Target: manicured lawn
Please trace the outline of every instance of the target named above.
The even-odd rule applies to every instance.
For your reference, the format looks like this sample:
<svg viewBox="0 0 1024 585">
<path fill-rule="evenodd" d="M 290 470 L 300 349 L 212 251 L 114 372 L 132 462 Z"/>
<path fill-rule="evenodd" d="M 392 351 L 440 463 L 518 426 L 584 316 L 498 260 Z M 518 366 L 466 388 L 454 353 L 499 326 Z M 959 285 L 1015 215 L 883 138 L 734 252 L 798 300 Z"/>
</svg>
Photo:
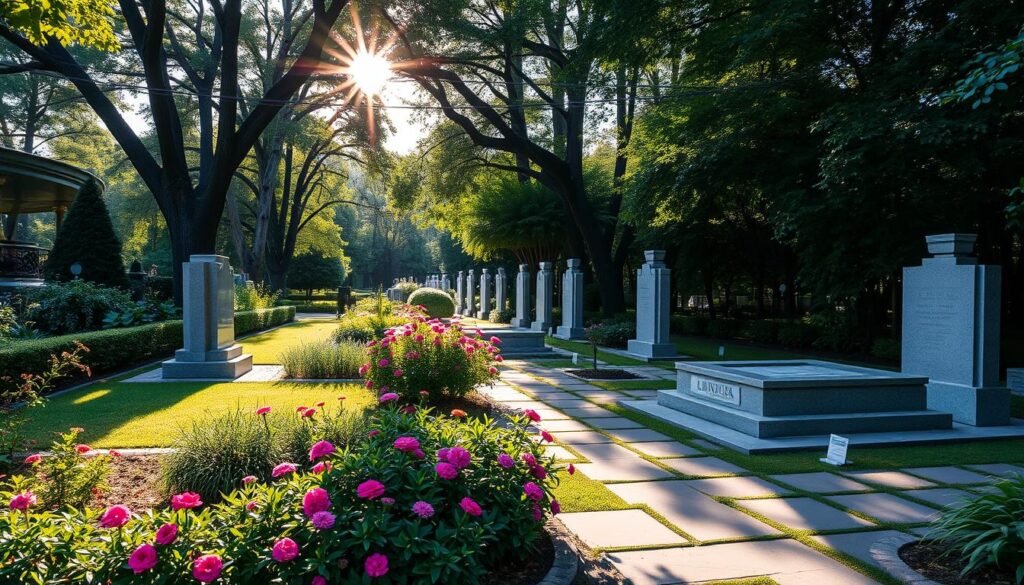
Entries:
<svg viewBox="0 0 1024 585">
<path fill-rule="evenodd" d="M 271 364 L 280 363 L 278 356 L 284 349 L 292 345 L 327 339 L 338 327 L 337 322 L 332 320 L 304 320 L 240 340 L 244 351 L 253 355 L 254 363 L 261 364 Z"/>
<path fill-rule="evenodd" d="M 556 347 L 580 354 L 581 360 L 592 357 L 592 346 L 586 342 L 582 342 L 568 341 L 547 336 L 545 340 L 548 345 Z M 649 365 L 642 361 L 599 350 L 598 353 L 598 359 L 610 365 L 628 366 L 645 365 Z M 675 368 L 671 364 L 657 363 L 650 364 L 668 368 Z"/>
<path fill-rule="evenodd" d="M 1024 418 L 1024 396 L 1020 396 L 1013 395 L 1011 398 L 1011 415 L 1016 418 Z"/>
<path fill-rule="evenodd" d="M 529 359 L 528 361 L 539 366 L 549 368 L 569 368 L 580 367 L 576 364 L 573 364 L 571 360 L 567 359 Z"/>
<path fill-rule="evenodd" d="M 561 505 L 563 512 L 579 512 L 626 509 L 632 507 L 605 486 L 601 482 L 588 478 L 580 472 L 570 475 L 565 471 L 558 472 L 559 485 L 554 489 L 554 495 Z"/>
<path fill-rule="evenodd" d="M 289 411 L 300 405 L 311 406 L 322 401 L 336 408 L 340 394 L 346 396 L 345 408 L 361 408 L 374 400 L 368 391 L 357 385 L 298 383 L 227 383 L 187 382 L 145 383 L 101 382 L 52 398 L 44 407 L 31 410 L 29 423 L 24 428 L 26 437 L 48 445 L 54 433 L 74 427 L 83 427 L 82 440 L 95 447 L 158 447 L 170 445 L 181 426 L 235 409 L 254 410 L 258 406 L 270 406 L 277 410 Z"/>
<path fill-rule="evenodd" d="M 641 390 L 648 389 L 652 390 L 661 389 L 672 389 L 676 388 L 676 381 L 672 380 L 652 379 L 632 380 L 608 381 L 592 380 L 589 383 L 604 389 L 611 390 Z"/>
<path fill-rule="evenodd" d="M 681 355 L 686 355 L 698 360 L 730 360 L 734 361 L 755 360 L 775 360 L 802 359 L 808 356 L 788 351 L 765 348 L 712 338 L 696 336 L 685 336 L 673 335 L 671 339 Z M 724 348 L 722 355 L 719 354 L 720 348 Z"/>
</svg>

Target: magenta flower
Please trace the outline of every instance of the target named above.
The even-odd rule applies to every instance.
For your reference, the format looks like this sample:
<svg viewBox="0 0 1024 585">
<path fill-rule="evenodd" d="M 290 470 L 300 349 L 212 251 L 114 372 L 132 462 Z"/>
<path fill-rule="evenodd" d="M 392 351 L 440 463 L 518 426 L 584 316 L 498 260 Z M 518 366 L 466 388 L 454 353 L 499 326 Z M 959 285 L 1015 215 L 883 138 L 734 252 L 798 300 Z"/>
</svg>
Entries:
<svg viewBox="0 0 1024 585">
<path fill-rule="evenodd" d="M 108 508 L 101 517 L 99 523 L 101 527 L 108 528 L 119 528 L 129 521 L 131 514 L 130 510 L 125 505 L 115 505 Z"/>
<path fill-rule="evenodd" d="M 399 369 L 395 369 L 392 374 L 396 377 L 402 377 L 404 373 L 403 370 Z"/>
<path fill-rule="evenodd" d="M 374 578 L 381 577 L 388 573 L 388 559 L 385 555 L 378 553 L 374 553 L 365 560 L 364 567 L 366 573 L 369 577 Z"/>
<path fill-rule="evenodd" d="M 525 409 L 524 414 L 527 418 L 534 422 L 541 422 L 541 417 L 535 410 L 531 409 Z"/>
<path fill-rule="evenodd" d="M 492 366 L 493 367 L 489 367 L 489 373 L 493 375 L 498 374 L 498 370 L 497 368 Z"/>
<path fill-rule="evenodd" d="M 272 410 L 270 406 L 262 406 L 264 407 L 259 407 L 256 411 L 257 416 L 258 415 L 264 415 L 269 414 Z"/>
<path fill-rule="evenodd" d="M 38 454 L 32 454 L 28 456 L 23 460 L 24 464 L 33 465 L 41 461 L 42 459 L 42 455 L 37 453 Z"/>
<path fill-rule="evenodd" d="M 411 453 L 420 448 L 420 442 L 414 437 L 403 436 L 396 439 L 393 444 L 396 449 L 406 453 Z"/>
<path fill-rule="evenodd" d="M 378 481 L 372 479 L 362 482 L 357 488 L 357 494 L 360 498 L 372 500 L 381 497 L 385 492 L 385 486 Z"/>
<path fill-rule="evenodd" d="M 246 485 L 253 483 L 257 481 L 256 477 L 252 475 L 248 475 L 242 478 L 242 483 Z"/>
<path fill-rule="evenodd" d="M 223 567 L 223 562 L 219 556 L 214 554 L 202 555 L 194 560 L 192 573 L 194 578 L 203 583 L 209 583 L 219 578 L 221 572 Z"/>
<path fill-rule="evenodd" d="M 573 464 L 569 464 L 567 470 L 570 476 L 574 475 L 576 471 L 576 469 L 574 465 Z"/>
<path fill-rule="evenodd" d="M 310 519 L 313 526 L 319 530 L 327 530 L 335 526 L 336 516 L 328 511 L 320 511 L 313 514 Z"/>
<path fill-rule="evenodd" d="M 433 516 L 435 512 L 434 508 L 430 503 L 423 501 L 416 501 L 412 507 L 412 511 L 418 516 L 425 519 Z"/>
<path fill-rule="evenodd" d="M 436 453 L 437 459 L 440 461 L 447 461 L 451 450 L 451 449 L 446 447 L 439 449 Z"/>
<path fill-rule="evenodd" d="M 500 466 L 506 469 L 512 468 L 515 464 L 514 460 L 508 454 L 502 453 L 498 456 L 497 460 Z"/>
<path fill-rule="evenodd" d="M 390 497 L 382 497 L 381 499 L 380 497 L 380 502 L 385 505 L 392 505 L 395 503 L 395 499 Z"/>
<path fill-rule="evenodd" d="M 153 568 L 157 563 L 157 553 L 155 547 L 149 544 L 142 544 L 135 549 L 131 554 L 128 561 L 129 566 L 135 574 L 140 574 Z"/>
<path fill-rule="evenodd" d="M 545 479 L 548 475 L 546 470 L 542 466 L 536 465 L 530 467 L 530 472 L 536 479 L 541 480 Z"/>
<path fill-rule="evenodd" d="M 540 522 L 543 517 L 543 513 L 538 504 L 534 504 L 532 511 L 533 517 L 535 521 Z"/>
<path fill-rule="evenodd" d="M 246 509 L 251 512 L 255 510 L 259 505 L 257 501 L 251 501 L 246 504 Z"/>
<path fill-rule="evenodd" d="M 366 374 L 370 367 L 370 365 L 368 364 L 364 364 L 359 368 L 358 372 L 360 376 L 362 376 Z"/>
<path fill-rule="evenodd" d="M 445 462 L 440 462 L 434 467 L 437 475 L 446 480 L 450 480 L 455 479 L 458 475 L 458 469 L 452 464 Z"/>
<path fill-rule="evenodd" d="M 8 507 L 12 510 L 26 510 L 30 507 L 35 506 L 37 502 L 37 496 L 31 492 L 28 491 L 12 496 Z"/>
<path fill-rule="evenodd" d="M 471 454 L 465 449 L 461 447 L 454 447 L 450 449 L 448 456 L 447 461 L 453 465 L 458 469 L 464 469 L 470 465 L 471 459 Z"/>
<path fill-rule="evenodd" d="M 399 399 L 398 393 L 389 392 L 381 395 L 379 399 L 380 403 L 387 403 L 395 401 Z"/>
<path fill-rule="evenodd" d="M 310 585 L 327 585 L 327 582 L 325 578 L 319 575 L 315 575 L 311 580 Z"/>
<path fill-rule="evenodd" d="M 277 465 L 273 468 L 272 473 L 272 477 L 275 478 L 292 473 L 296 472 L 297 466 L 293 463 L 286 462 Z"/>
<path fill-rule="evenodd" d="M 540 434 L 542 438 L 543 441 L 548 442 L 554 442 L 554 438 L 549 432 L 542 430 L 541 430 Z"/>
<path fill-rule="evenodd" d="M 471 516 L 478 517 L 482 515 L 482 509 L 475 501 L 468 497 L 464 497 L 459 504 L 462 510 Z"/>
<path fill-rule="evenodd" d="M 330 497 L 327 491 L 321 487 L 317 487 L 310 490 L 304 494 L 302 504 L 303 511 L 307 517 L 312 517 L 315 513 L 328 510 L 331 506 L 331 502 Z"/>
<path fill-rule="evenodd" d="M 310 449 L 309 456 L 310 462 L 320 458 L 331 454 L 335 452 L 335 446 L 327 440 L 321 440 L 314 444 Z"/>
<path fill-rule="evenodd" d="M 553 515 L 557 515 L 561 512 L 561 508 L 560 503 L 556 500 L 552 499 L 550 503 L 550 508 Z"/>
<path fill-rule="evenodd" d="M 190 509 L 198 507 L 203 504 L 199 494 L 192 492 L 184 492 L 171 497 L 171 508 L 176 511 L 182 509 Z"/>
<path fill-rule="evenodd" d="M 496 355 L 493 359 L 497 362 L 502 362 L 504 361 L 504 357 L 501 355 Z"/>
<path fill-rule="evenodd" d="M 272 558 L 276 561 L 281 563 L 290 561 L 296 558 L 299 554 L 299 548 L 296 542 L 290 538 L 285 537 L 276 541 L 272 548 Z"/>
<path fill-rule="evenodd" d="M 176 540 L 178 533 L 178 526 L 172 523 L 168 523 L 160 526 L 155 535 L 155 542 L 160 545 L 167 545 L 171 544 Z"/>
<path fill-rule="evenodd" d="M 529 466 L 533 466 L 537 465 L 537 461 L 534 455 L 528 452 L 521 453 L 521 459 Z"/>
<path fill-rule="evenodd" d="M 535 501 L 540 501 L 544 496 L 544 492 L 536 483 L 532 482 L 528 482 L 524 484 L 523 489 L 524 492 L 529 499 Z"/>
<path fill-rule="evenodd" d="M 378 362 L 379 367 L 384 367 L 388 366 L 390 362 L 387 358 L 381 358 Z"/>
<path fill-rule="evenodd" d="M 421 334 L 417 334 L 415 337 L 415 341 L 420 342 L 421 342 L 424 340 L 424 336 Z"/>
<path fill-rule="evenodd" d="M 326 471 L 330 471 L 333 467 L 330 461 L 322 461 L 315 464 L 310 470 L 314 473 L 322 473 Z"/>
<path fill-rule="evenodd" d="M 379 430 L 374 429 L 368 432 L 368 438 L 372 438 L 375 437 L 380 434 Z"/>
</svg>

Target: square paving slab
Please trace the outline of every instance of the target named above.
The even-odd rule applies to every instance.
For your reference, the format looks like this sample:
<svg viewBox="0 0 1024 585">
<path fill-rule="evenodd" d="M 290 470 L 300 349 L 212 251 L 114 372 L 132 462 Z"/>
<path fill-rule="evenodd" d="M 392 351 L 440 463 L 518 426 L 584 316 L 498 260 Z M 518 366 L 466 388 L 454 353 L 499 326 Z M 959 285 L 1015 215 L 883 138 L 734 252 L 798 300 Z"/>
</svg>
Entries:
<svg viewBox="0 0 1024 585">
<path fill-rule="evenodd" d="M 640 459 L 639 455 L 629 449 L 614 443 L 604 443 L 600 444 L 579 444 L 572 447 L 592 462 L 606 461 L 610 461 L 618 459 Z"/>
<path fill-rule="evenodd" d="M 692 458 L 674 459 L 662 459 L 660 462 L 686 475 L 697 477 L 704 477 L 728 475 L 742 473 L 746 471 L 742 468 L 717 458 L 711 457 L 690 457 Z"/>
<path fill-rule="evenodd" d="M 651 400 L 657 398 L 657 390 L 629 390 L 625 393 L 631 396 L 635 399 L 642 400 Z"/>
<path fill-rule="evenodd" d="M 629 429 L 610 431 L 608 433 L 626 443 L 639 442 L 670 441 L 671 437 L 650 429 L 643 428 L 637 429 Z"/>
<path fill-rule="evenodd" d="M 983 474 L 954 467 L 945 466 L 947 467 L 933 467 L 911 468 L 904 469 L 903 471 L 922 477 L 935 482 L 957 485 L 969 484 L 988 483 L 992 478 Z"/>
<path fill-rule="evenodd" d="M 860 560 L 876 566 L 880 566 L 874 559 L 870 553 L 870 548 L 875 542 L 887 538 L 904 535 L 904 533 L 893 530 L 884 530 L 880 531 L 874 531 L 829 535 L 816 535 L 811 538 L 826 546 L 848 554 Z"/>
<path fill-rule="evenodd" d="M 703 455 L 703 452 L 681 443 L 673 441 L 666 441 L 664 442 L 651 442 L 637 443 L 630 446 L 635 449 L 649 456 L 656 457 L 673 457 L 698 456 Z"/>
<path fill-rule="evenodd" d="M 568 419 L 570 420 L 542 420 L 539 426 L 550 432 L 554 433 L 572 431 L 589 431 L 591 428 L 579 421 Z"/>
<path fill-rule="evenodd" d="M 977 497 L 975 494 L 961 490 L 950 488 L 938 488 L 936 489 L 910 490 L 900 492 L 910 497 L 920 499 L 944 508 L 960 504 L 967 500 L 971 500 Z"/>
<path fill-rule="evenodd" d="M 587 405 L 575 408 L 567 408 L 561 409 L 568 415 L 575 418 L 618 418 L 617 414 L 600 406 L 588 403 Z"/>
<path fill-rule="evenodd" d="M 872 491 L 873 489 L 863 484 L 841 476 L 826 472 L 813 472 L 796 474 L 774 475 L 770 477 L 799 489 L 818 494 L 853 491 Z"/>
<path fill-rule="evenodd" d="M 830 496 L 826 498 L 843 506 L 883 521 L 895 523 L 919 523 L 931 521 L 938 515 L 939 511 L 922 505 L 911 502 L 887 493 L 871 493 L 836 496 Z"/>
<path fill-rule="evenodd" d="M 570 461 L 579 459 L 579 457 L 565 448 L 557 445 L 545 444 L 544 451 L 546 455 L 554 456 L 557 461 Z"/>
<path fill-rule="evenodd" d="M 773 499 L 751 500 L 741 501 L 737 504 L 772 520 L 794 529 L 820 531 L 858 528 L 872 525 L 872 523 L 822 503 L 810 498 L 777 498 Z"/>
<path fill-rule="evenodd" d="M 644 428 L 642 424 L 636 422 L 626 418 L 620 417 L 600 417 L 596 418 L 582 418 L 580 420 L 594 427 L 606 430 L 618 430 L 625 429 Z"/>
<path fill-rule="evenodd" d="M 601 408 L 577 397 L 567 398 L 554 398 L 544 397 L 543 402 L 553 407 L 564 411 L 568 409 L 586 407 Z"/>
<path fill-rule="evenodd" d="M 756 477 L 740 476 L 686 481 L 685 484 L 693 489 L 709 495 L 735 498 L 746 497 L 757 497 L 787 494 L 789 490 Z"/>
<path fill-rule="evenodd" d="M 610 404 L 615 403 L 621 400 L 628 400 L 632 398 L 616 392 L 604 390 L 599 390 L 597 391 L 578 391 L 579 396 L 583 397 L 593 402 L 601 404 Z"/>
<path fill-rule="evenodd" d="M 971 465 L 967 467 L 987 475 L 1005 477 L 1009 477 L 1018 474 L 1024 475 L 1024 467 L 1007 464 L 983 464 L 979 465 Z"/>
<path fill-rule="evenodd" d="M 860 481 L 882 485 L 889 487 L 904 489 L 929 487 L 933 487 L 936 485 L 929 481 L 911 476 L 905 473 L 894 471 L 865 471 L 861 472 L 845 472 L 845 475 Z"/>
<path fill-rule="evenodd" d="M 600 443 L 613 443 L 610 438 L 594 431 L 580 431 L 578 432 L 562 432 L 557 434 L 556 438 L 563 443 L 575 446 L 578 445 Z"/>
<path fill-rule="evenodd" d="M 590 547 L 611 547 L 648 546 L 680 544 L 686 543 L 686 540 L 641 510 L 624 510 L 575 513 L 565 513 L 558 516 L 565 526 Z"/>
<path fill-rule="evenodd" d="M 637 481 L 672 478 L 673 474 L 639 457 L 633 458 L 622 458 L 610 460 L 601 460 L 591 463 L 584 463 L 576 464 L 577 470 L 583 473 L 588 477 L 595 480 L 604 482 L 619 481 Z"/>
<path fill-rule="evenodd" d="M 646 504 L 677 527 L 701 541 L 756 536 L 778 533 L 775 529 L 740 511 L 720 503 L 705 495 L 690 488 L 682 481 L 659 481 L 608 485 L 608 489 L 630 503 Z"/>
</svg>

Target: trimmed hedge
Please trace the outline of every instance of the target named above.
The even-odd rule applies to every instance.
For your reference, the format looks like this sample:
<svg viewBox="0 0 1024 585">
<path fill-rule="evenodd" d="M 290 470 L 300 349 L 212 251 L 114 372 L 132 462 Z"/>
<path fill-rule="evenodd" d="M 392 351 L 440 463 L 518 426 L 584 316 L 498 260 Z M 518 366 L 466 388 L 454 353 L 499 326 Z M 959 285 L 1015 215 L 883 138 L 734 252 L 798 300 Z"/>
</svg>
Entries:
<svg viewBox="0 0 1024 585">
<path fill-rule="evenodd" d="M 768 344 L 776 343 L 789 348 L 800 349 L 812 348 L 819 344 L 823 334 L 822 328 L 818 324 L 797 321 L 791 322 L 767 319 L 746 320 L 727 318 L 712 319 L 703 315 L 672 315 L 670 319 L 670 328 L 672 333 L 684 335 L 706 336 L 722 338 L 741 338 Z"/>
<path fill-rule="evenodd" d="M 47 368 L 51 355 L 74 350 L 76 340 L 90 349 L 83 362 L 91 368 L 94 375 L 123 369 L 139 363 L 169 355 L 183 344 L 183 323 L 179 320 L 172 320 L 138 326 L 79 333 L 32 340 L 15 341 L 0 349 L 0 375 L 16 376 L 23 372 L 41 372 Z M 240 335 L 272 327 L 293 320 L 296 312 L 292 306 L 235 313 L 235 334 Z"/>
<path fill-rule="evenodd" d="M 451 295 L 447 292 L 439 289 L 427 287 L 421 287 L 412 292 L 409 296 L 407 302 L 411 305 L 424 307 L 431 318 L 449 318 L 453 316 L 455 312 L 455 303 Z"/>
</svg>

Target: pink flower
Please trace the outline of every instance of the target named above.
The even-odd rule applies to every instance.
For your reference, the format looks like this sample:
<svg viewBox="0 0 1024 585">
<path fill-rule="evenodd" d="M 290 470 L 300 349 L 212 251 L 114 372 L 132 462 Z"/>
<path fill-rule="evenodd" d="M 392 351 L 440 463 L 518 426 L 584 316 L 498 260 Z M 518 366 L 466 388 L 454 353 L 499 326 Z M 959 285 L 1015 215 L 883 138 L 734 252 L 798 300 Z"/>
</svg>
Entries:
<svg viewBox="0 0 1024 585">
<path fill-rule="evenodd" d="M 302 504 L 303 511 L 307 517 L 312 517 L 315 513 L 328 510 L 331 506 L 331 502 L 330 497 L 327 491 L 321 487 L 317 487 L 310 490 L 304 494 Z"/>
<path fill-rule="evenodd" d="M 420 442 L 414 437 L 403 436 L 398 438 L 394 442 L 394 447 L 399 450 L 406 453 L 411 453 L 420 448 Z"/>
<path fill-rule="evenodd" d="M 223 567 L 223 562 L 219 556 L 214 554 L 198 556 L 194 561 L 192 574 L 194 578 L 203 583 L 209 583 L 215 580 L 219 577 Z"/>
<path fill-rule="evenodd" d="M 533 517 L 535 521 L 540 522 L 543 517 L 543 513 L 538 504 L 534 504 L 532 511 Z"/>
<path fill-rule="evenodd" d="M 255 501 L 251 501 L 246 504 L 246 509 L 251 512 L 251 511 L 255 510 L 259 506 L 258 502 L 254 500 Z"/>
<path fill-rule="evenodd" d="M 252 475 L 248 475 L 242 478 L 242 483 L 246 485 L 251 484 L 257 481 L 256 477 Z"/>
<path fill-rule="evenodd" d="M 365 387 L 368 389 L 372 389 L 374 385 L 373 381 L 371 380 L 367 380 L 365 383 Z"/>
<path fill-rule="evenodd" d="M 534 422 L 541 422 L 541 417 L 535 410 L 529 409 L 525 409 L 523 413 L 529 419 Z"/>
<path fill-rule="evenodd" d="M 117 528 L 122 526 L 127 523 L 130 518 L 131 514 L 130 510 L 124 505 L 115 505 L 108 508 L 101 517 L 99 524 L 105 528 Z"/>
<path fill-rule="evenodd" d="M 498 456 L 497 460 L 500 466 L 506 469 L 512 468 L 515 464 L 514 460 L 507 454 L 503 453 Z"/>
<path fill-rule="evenodd" d="M 297 468 L 296 464 L 287 462 L 279 464 L 273 468 L 272 473 L 272 478 L 277 478 L 281 476 L 295 472 Z"/>
<path fill-rule="evenodd" d="M 36 464 L 42 460 L 42 456 L 39 454 L 33 454 L 28 456 L 24 460 L 24 464 Z"/>
<path fill-rule="evenodd" d="M 396 377 L 402 377 L 404 373 L 403 370 L 399 369 L 395 369 L 392 374 Z"/>
<path fill-rule="evenodd" d="M 387 403 L 398 400 L 399 397 L 397 393 L 389 392 L 381 395 L 379 399 L 380 403 Z"/>
<path fill-rule="evenodd" d="M 389 365 L 389 360 L 385 358 L 381 358 L 378 362 L 379 367 L 385 367 Z"/>
<path fill-rule="evenodd" d="M 421 334 L 417 334 L 415 337 L 415 341 L 420 342 L 421 342 L 424 340 L 424 336 Z"/>
<path fill-rule="evenodd" d="M 380 500 L 381 503 L 385 505 L 392 505 L 395 503 L 395 499 L 390 497 L 382 497 Z"/>
<path fill-rule="evenodd" d="M 374 429 L 368 432 L 368 438 L 372 438 L 380 434 L 379 430 Z"/>
<path fill-rule="evenodd" d="M 269 414 L 272 410 L 270 406 L 264 406 L 257 409 L 256 412 L 257 415 L 264 415 Z"/>
<path fill-rule="evenodd" d="M 465 449 L 461 447 L 454 447 L 450 449 L 448 456 L 447 461 L 453 465 L 458 469 L 464 469 L 470 465 L 471 459 L 471 454 Z"/>
<path fill-rule="evenodd" d="M 529 466 L 533 466 L 537 465 L 537 461 L 534 455 L 528 452 L 521 453 L 521 459 Z"/>
<path fill-rule="evenodd" d="M 330 471 L 333 467 L 330 461 L 322 461 L 315 464 L 310 470 L 314 473 L 323 473 L 326 471 Z"/>
<path fill-rule="evenodd" d="M 364 567 L 366 573 L 369 577 L 374 578 L 383 576 L 388 573 L 388 559 L 385 555 L 378 553 L 374 553 L 365 560 Z"/>
<path fill-rule="evenodd" d="M 172 523 L 168 523 L 160 526 L 155 535 L 155 543 L 162 545 L 168 545 L 172 543 L 176 540 L 178 533 L 178 526 Z"/>
<path fill-rule="evenodd" d="M 425 458 L 425 454 L 422 449 L 417 449 L 413 452 L 413 456 L 417 458 L 418 459 L 423 459 Z"/>
<path fill-rule="evenodd" d="M 296 408 L 296 412 L 301 413 L 302 413 L 308 408 L 305 406 L 299 406 L 297 407 Z"/>
<path fill-rule="evenodd" d="M 327 440 L 321 440 L 314 444 L 310 449 L 309 456 L 310 461 L 312 461 L 331 454 L 335 452 L 335 446 Z"/>
<path fill-rule="evenodd" d="M 501 343 L 501 339 L 495 336 L 490 337 L 490 342 L 495 345 L 500 345 Z"/>
<path fill-rule="evenodd" d="M 430 503 L 423 501 L 416 501 L 412 507 L 412 511 L 421 518 L 429 518 L 433 516 L 435 512 L 434 508 Z"/>
<path fill-rule="evenodd" d="M 463 511 L 464 511 L 471 516 L 475 517 L 479 517 L 482 513 L 482 509 L 480 507 L 475 501 L 468 497 L 464 497 L 459 504 Z"/>
<path fill-rule="evenodd" d="M 437 459 L 440 461 L 447 461 L 450 453 L 451 449 L 446 447 L 439 449 L 436 453 Z"/>
<path fill-rule="evenodd" d="M 310 585 L 327 585 L 327 582 L 325 578 L 319 575 L 315 575 L 311 580 Z"/>
<path fill-rule="evenodd" d="M 540 501 L 544 496 L 544 492 L 536 483 L 532 482 L 528 482 L 524 484 L 523 489 L 524 492 L 530 500 L 536 501 Z"/>
<path fill-rule="evenodd" d="M 458 469 L 452 464 L 445 462 L 439 462 L 435 467 L 436 474 L 445 480 L 452 480 L 458 476 Z"/>
<path fill-rule="evenodd" d="M 285 537 L 276 541 L 272 548 L 272 558 L 276 561 L 281 563 L 290 561 L 296 558 L 299 554 L 299 548 L 296 542 L 290 538 Z"/>
<path fill-rule="evenodd" d="M 504 357 L 501 355 L 496 355 L 493 359 L 497 362 L 502 362 L 504 361 Z"/>
<path fill-rule="evenodd" d="M 311 516 L 311 522 L 314 527 L 319 530 L 327 530 L 331 528 L 335 525 L 336 519 L 335 515 L 327 511 L 319 511 Z"/>
<path fill-rule="evenodd" d="M 128 564 L 135 574 L 140 574 L 154 567 L 157 563 L 157 554 L 156 549 L 153 545 L 147 544 L 142 544 L 135 549 L 129 557 Z"/>
<path fill-rule="evenodd" d="M 550 508 L 553 515 L 557 515 L 561 512 L 561 508 L 560 503 L 556 500 L 552 499 L 550 503 Z"/>
<path fill-rule="evenodd" d="M 172 496 L 171 501 L 171 508 L 176 511 L 182 509 L 190 509 L 198 507 L 203 504 L 199 494 L 192 492 L 186 492 Z"/>
<path fill-rule="evenodd" d="M 92 450 L 93 449 L 89 446 L 85 444 L 80 444 L 76 445 L 75 449 L 77 453 L 82 454 L 86 453 Z"/>
<path fill-rule="evenodd" d="M 30 507 L 35 506 L 37 502 L 37 496 L 31 492 L 28 491 L 12 496 L 8 507 L 12 510 L 26 510 Z"/>
<path fill-rule="evenodd" d="M 312 418 L 316 413 L 317 412 L 315 408 L 309 408 L 303 411 L 302 410 L 301 416 L 304 418 Z"/>
<path fill-rule="evenodd" d="M 121 453 L 118 451 L 113 449 L 109 449 L 107 454 L 114 458 L 121 457 Z"/>
<path fill-rule="evenodd" d="M 542 466 L 536 465 L 530 467 L 530 471 L 533 476 L 537 479 L 542 480 L 547 477 L 547 472 Z"/>
<path fill-rule="evenodd" d="M 554 438 L 549 432 L 542 430 L 540 433 L 541 436 L 543 441 L 548 442 L 554 442 Z"/>
<path fill-rule="evenodd" d="M 399 413 L 400 412 L 404 414 L 412 414 L 416 412 L 416 407 L 413 405 L 407 405 L 399 409 Z"/>
<path fill-rule="evenodd" d="M 573 464 L 569 464 L 567 470 L 569 474 L 570 475 L 574 475 L 576 471 L 576 469 L 574 465 Z"/>
<path fill-rule="evenodd" d="M 357 488 L 357 494 L 360 498 L 372 500 L 381 497 L 385 492 L 385 486 L 378 481 L 372 479 L 362 482 Z"/>
<path fill-rule="evenodd" d="M 365 375 L 368 371 L 370 367 L 370 365 L 368 364 L 364 364 L 359 368 L 358 372 L 360 376 L 361 376 Z"/>
<path fill-rule="evenodd" d="M 493 375 L 496 374 L 498 374 L 498 370 L 497 368 L 492 366 L 493 367 L 489 367 L 489 373 Z"/>
</svg>

